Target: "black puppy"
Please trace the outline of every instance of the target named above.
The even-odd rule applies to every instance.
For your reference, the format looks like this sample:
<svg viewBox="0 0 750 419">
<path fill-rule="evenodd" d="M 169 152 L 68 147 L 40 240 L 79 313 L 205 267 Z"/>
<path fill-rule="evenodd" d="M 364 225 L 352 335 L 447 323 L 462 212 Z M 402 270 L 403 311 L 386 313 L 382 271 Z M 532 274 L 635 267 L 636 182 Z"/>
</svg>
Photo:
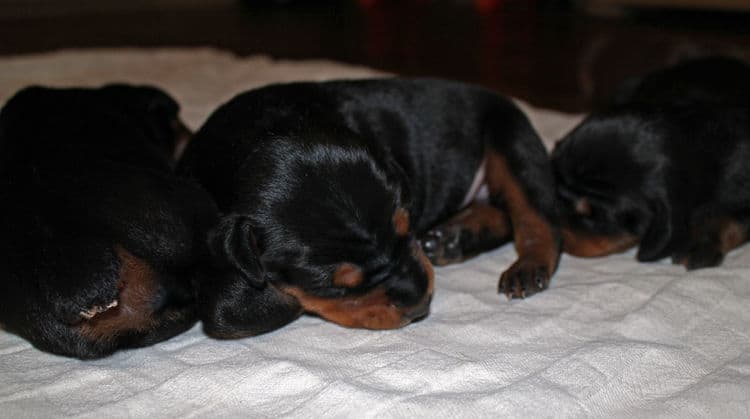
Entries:
<svg viewBox="0 0 750 419">
<path fill-rule="evenodd" d="M 727 58 L 707 58 L 688 62 L 652 74 L 624 86 L 608 108 L 593 114 L 556 145 L 552 158 L 558 184 L 558 193 L 565 210 L 565 251 L 580 256 L 598 256 L 621 251 L 638 244 L 638 260 L 653 261 L 667 256 L 691 269 L 719 265 L 726 253 L 746 241 L 750 224 L 750 74 L 750 67 L 742 62 Z"/>
<path fill-rule="evenodd" d="M 511 297 L 524 297 L 545 289 L 559 259 L 559 238 L 554 224 L 554 190 L 552 173 L 543 145 L 523 113 L 509 101 L 489 91 L 452 82 L 433 80 L 382 79 L 275 85 L 241 94 L 217 110 L 195 136 L 181 163 L 181 171 L 193 177 L 212 193 L 225 216 L 211 240 L 215 258 L 236 276 L 209 289 L 202 302 L 204 326 L 209 334 L 220 337 L 251 335 L 274 329 L 308 311 L 345 326 L 377 329 L 396 328 L 427 315 L 433 291 L 433 269 L 415 238 L 422 234 L 426 254 L 438 264 L 455 262 L 514 239 L 520 258 L 501 277 L 499 290 Z M 489 204 L 474 201 L 481 185 L 489 189 Z"/>
<path fill-rule="evenodd" d="M 24 89 L 11 98 L 0 113 L 0 289 L 0 321 L 5 329 L 24 337 L 39 349 L 67 356 L 91 358 L 107 355 L 119 348 L 149 345 L 186 330 L 196 321 L 192 276 L 196 262 L 207 257 L 204 235 L 218 220 L 218 211 L 208 194 L 172 174 L 174 163 L 172 155 L 179 142 L 188 139 L 189 133 L 178 119 L 178 104 L 158 88 L 111 85 L 98 89 L 54 89 L 35 87 Z"/>
</svg>

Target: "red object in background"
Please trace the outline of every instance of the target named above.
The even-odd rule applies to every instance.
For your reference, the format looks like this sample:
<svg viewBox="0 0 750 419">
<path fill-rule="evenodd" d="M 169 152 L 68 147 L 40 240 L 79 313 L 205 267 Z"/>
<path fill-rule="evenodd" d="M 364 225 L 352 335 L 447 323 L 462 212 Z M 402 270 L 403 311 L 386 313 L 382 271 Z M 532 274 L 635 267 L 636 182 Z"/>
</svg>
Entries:
<svg viewBox="0 0 750 419">
<path fill-rule="evenodd" d="M 501 8 L 501 7 L 505 0 L 474 0 L 475 9 L 481 14 L 488 14 L 493 12 Z"/>
</svg>

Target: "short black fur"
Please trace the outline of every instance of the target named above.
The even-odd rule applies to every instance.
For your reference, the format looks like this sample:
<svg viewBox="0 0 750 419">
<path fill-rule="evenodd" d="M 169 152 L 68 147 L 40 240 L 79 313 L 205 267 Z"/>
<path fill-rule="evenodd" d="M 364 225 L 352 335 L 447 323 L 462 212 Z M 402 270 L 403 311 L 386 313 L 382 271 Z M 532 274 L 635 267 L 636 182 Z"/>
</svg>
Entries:
<svg viewBox="0 0 750 419">
<path fill-rule="evenodd" d="M 58 354 L 82 358 L 94 358 L 107 355 L 118 349 L 153 344 L 185 330 L 196 322 L 194 287 L 198 260 L 207 260 L 206 231 L 218 221 L 218 212 L 209 195 L 191 183 L 179 179 L 173 174 L 175 146 L 188 132 L 178 119 L 179 105 L 163 91 L 149 86 L 110 85 L 97 89 L 80 88 L 60 89 L 32 87 L 20 91 L 7 102 L 0 113 L 0 292 L 0 321 L 4 328 L 29 340 L 37 348 Z M 138 325 L 115 319 L 129 314 L 120 295 L 125 291 L 142 299 L 147 313 L 131 313 Z M 120 276 L 124 270 L 150 281 L 144 285 L 128 283 Z M 147 286 L 151 295 L 141 295 L 140 286 Z"/>
<path fill-rule="evenodd" d="M 510 101 L 484 89 L 438 80 L 383 79 L 274 85 L 240 94 L 215 112 L 195 136 L 182 159 L 179 171 L 193 178 L 212 193 L 225 217 L 212 242 L 220 264 L 235 267 L 236 281 L 219 285 L 206 295 L 203 318 L 208 333 L 218 337 L 251 334 L 274 329 L 300 315 L 300 305 L 267 290 L 272 287 L 282 291 L 292 286 L 307 294 L 327 300 L 367 294 L 377 288 L 384 289 L 394 308 L 422 307 L 405 315 L 407 321 L 425 314 L 432 288 L 431 266 L 421 259 L 416 237 L 457 213 L 488 148 L 504 155 L 533 206 L 548 220 L 554 219 L 554 191 L 551 171 L 542 143 L 525 117 Z M 334 286 L 331 278 L 343 262 L 357 267 L 363 280 L 355 287 Z M 394 231 L 394 216 L 400 208 L 408 210 L 410 229 L 403 236 Z M 270 323 L 266 314 L 277 309 L 278 321 Z M 249 253 L 256 245 L 258 261 L 250 260 Z M 265 301 L 257 296 L 266 292 Z"/>
<path fill-rule="evenodd" d="M 652 261 L 671 256 L 675 262 L 684 264 L 689 269 L 718 265 L 727 251 L 746 240 L 750 217 L 750 66 L 736 59 L 715 57 L 685 62 L 629 82 L 621 88 L 610 106 L 594 113 L 557 144 L 552 157 L 558 184 L 558 191 L 570 229 L 583 235 L 632 236 L 639 245 L 638 260 Z"/>
</svg>

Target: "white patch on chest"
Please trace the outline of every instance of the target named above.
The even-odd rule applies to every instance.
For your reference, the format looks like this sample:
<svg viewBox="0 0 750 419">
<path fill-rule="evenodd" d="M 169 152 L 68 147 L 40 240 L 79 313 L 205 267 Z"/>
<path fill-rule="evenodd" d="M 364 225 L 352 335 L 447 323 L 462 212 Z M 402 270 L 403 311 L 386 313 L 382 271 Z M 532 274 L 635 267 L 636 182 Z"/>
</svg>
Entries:
<svg viewBox="0 0 750 419">
<path fill-rule="evenodd" d="M 471 185 L 461 204 L 461 208 L 465 207 L 477 199 L 486 199 L 488 195 L 488 192 L 485 181 L 486 169 L 486 159 L 483 159 L 475 175 Z"/>
</svg>

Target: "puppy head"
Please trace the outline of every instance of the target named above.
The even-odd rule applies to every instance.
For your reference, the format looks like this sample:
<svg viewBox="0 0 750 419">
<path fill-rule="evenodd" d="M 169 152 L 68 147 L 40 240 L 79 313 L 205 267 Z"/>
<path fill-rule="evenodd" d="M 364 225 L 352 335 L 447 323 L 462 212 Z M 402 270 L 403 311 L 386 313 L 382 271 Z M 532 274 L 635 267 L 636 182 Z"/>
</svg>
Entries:
<svg viewBox="0 0 750 419">
<path fill-rule="evenodd" d="M 368 267 L 366 262 L 359 264 L 346 261 L 316 267 L 312 266 L 297 272 L 290 283 L 282 283 L 277 286 L 281 291 L 296 298 L 305 311 L 315 314 L 335 323 L 348 327 L 374 329 L 389 329 L 398 328 L 427 316 L 434 286 L 434 275 L 431 264 L 418 246 L 412 241 L 397 244 L 394 250 L 394 257 L 379 266 L 372 264 Z M 322 271 L 321 280 L 312 288 L 299 279 L 299 273 L 317 271 Z"/>
<path fill-rule="evenodd" d="M 273 169 L 259 181 L 259 200 L 263 202 L 257 214 L 258 244 L 265 269 L 273 274 L 272 284 L 282 292 L 296 298 L 304 310 L 345 326 L 375 329 L 387 329 L 400 327 L 427 314 L 433 290 L 433 268 L 420 249 L 413 234 L 403 180 L 399 174 L 386 169 L 390 166 L 359 144 L 335 145 L 321 141 L 276 148 Z"/>
<path fill-rule="evenodd" d="M 51 89 L 33 86 L 16 94 L 0 113 L 3 148 L 7 145 L 7 161 L 13 161 L 2 174 L 5 179 L 0 191 L 4 204 L 0 210 L 0 235 L 6 239 L 0 245 L 0 307 L 0 319 L 9 330 L 16 332 L 43 350 L 84 359 L 104 356 L 120 348 L 139 346 L 157 342 L 185 330 L 195 321 L 192 285 L 176 271 L 184 269 L 189 262 L 198 226 L 209 212 L 218 219 L 209 197 L 195 195 L 174 178 L 138 169 L 152 165 L 166 172 L 170 159 L 158 145 L 160 138 L 174 135 L 157 132 L 159 125 L 176 117 L 177 104 L 158 89 L 111 85 L 101 89 Z M 172 239 L 180 245 L 169 246 Z"/>
<path fill-rule="evenodd" d="M 46 248 L 46 254 L 35 270 L 15 271 L 22 272 L 25 278 L 8 278 L 4 284 L 4 322 L 9 331 L 19 334 L 39 349 L 61 355 L 87 359 L 103 357 L 119 349 L 149 345 L 183 332 L 195 322 L 194 303 L 192 293 L 188 285 L 179 283 L 175 278 L 161 272 L 143 259 L 136 256 L 122 246 L 109 247 L 100 241 L 79 242 L 67 249 Z M 74 249 L 78 254 L 69 254 Z"/>
<path fill-rule="evenodd" d="M 664 162 L 657 161 L 659 143 L 654 134 L 638 117 L 625 113 L 612 112 L 592 115 L 555 145 L 551 159 L 556 178 L 558 199 L 562 210 L 563 222 L 569 235 L 579 235 L 589 237 L 604 237 L 622 239 L 626 237 L 644 238 L 654 222 L 666 222 L 657 218 L 659 196 L 663 195 L 654 181 Z M 590 251 L 580 250 L 584 254 Z"/>
</svg>

